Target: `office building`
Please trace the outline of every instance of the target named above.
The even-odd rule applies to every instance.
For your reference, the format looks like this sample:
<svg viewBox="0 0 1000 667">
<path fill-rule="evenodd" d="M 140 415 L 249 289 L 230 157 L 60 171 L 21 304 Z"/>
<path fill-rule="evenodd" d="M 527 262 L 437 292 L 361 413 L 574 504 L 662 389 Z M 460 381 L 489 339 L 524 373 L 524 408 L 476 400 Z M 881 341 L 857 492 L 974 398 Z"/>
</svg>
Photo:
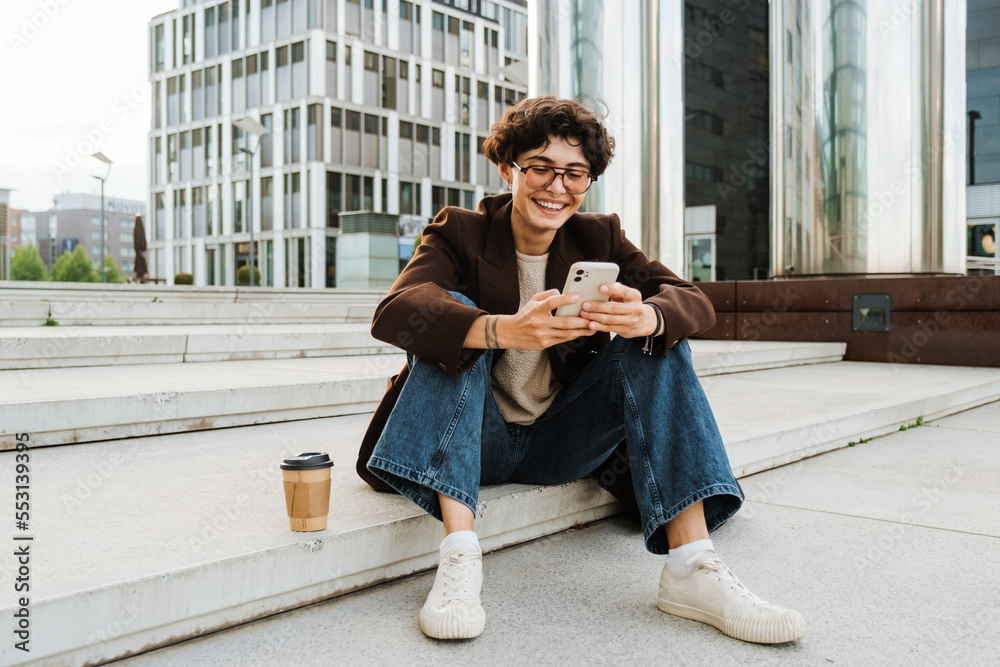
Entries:
<svg viewBox="0 0 1000 667">
<path fill-rule="evenodd" d="M 18 209 L 9 209 L 8 213 L 9 217 L 10 246 L 11 250 L 11 255 L 21 244 L 21 216 L 29 211 Z"/>
<path fill-rule="evenodd" d="M 0 280 L 5 280 L 9 279 L 10 271 L 10 260 L 11 256 L 10 243 L 9 214 L 10 190 L 0 188 Z"/>
<path fill-rule="evenodd" d="M 1000 274 L 1000 257 L 997 253 L 997 224 L 1000 220 L 1000 0 L 981 0 L 969 5 L 967 32 L 967 106 L 968 128 L 967 151 L 968 160 L 967 175 L 967 259 L 970 270 Z"/>
<path fill-rule="evenodd" d="M 410 231 L 446 205 L 474 207 L 480 197 L 500 191 L 500 177 L 481 153 L 481 143 L 506 108 L 526 95 L 527 11 L 524 0 L 416 0 L 240 0 L 200 2 L 182 0 L 178 9 L 153 18 L 149 24 L 149 71 L 154 96 L 149 140 L 150 180 L 148 234 L 150 275 L 171 280 L 177 272 L 192 273 L 197 285 L 234 285 L 238 268 L 249 264 L 251 220 L 256 261 L 263 285 L 311 287 L 386 286 L 394 280 L 409 244 L 399 242 L 400 225 Z M 259 122 L 267 134 L 248 136 L 233 123 L 246 117 Z"/>
<path fill-rule="evenodd" d="M 78 245 L 82 245 L 92 260 L 94 268 L 99 270 L 101 247 L 101 196 L 92 194 L 75 194 L 66 193 L 53 196 L 53 208 L 47 211 L 26 212 L 21 214 L 21 245 L 34 244 L 49 270 L 61 254 L 74 251 Z M 118 198 L 105 197 L 104 203 L 105 219 L 104 244 L 105 254 L 112 257 L 125 277 L 131 277 L 135 263 L 134 236 L 135 216 L 145 214 L 145 202 Z"/>
<path fill-rule="evenodd" d="M 610 2 L 606 0 L 537 0 L 530 43 L 540 45 L 530 64 L 531 92 L 606 100 L 619 149 L 595 205 L 621 214 L 626 228 L 645 250 L 692 280 L 746 280 L 773 277 L 951 274 L 965 273 L 965 119 L 966 1 L 928 2 L 813 0 L 689 0 Z M 982 14 L 979 67 L 992 61 L 1000 19 L 989 1 L 968 6 Z M 999 88 L 994 72 L 972 72 L 983 89 L 976 94 L 995 103 Z M 976 149 L 986 163 L 994 140 L 990 133 Z"/>
</svg>

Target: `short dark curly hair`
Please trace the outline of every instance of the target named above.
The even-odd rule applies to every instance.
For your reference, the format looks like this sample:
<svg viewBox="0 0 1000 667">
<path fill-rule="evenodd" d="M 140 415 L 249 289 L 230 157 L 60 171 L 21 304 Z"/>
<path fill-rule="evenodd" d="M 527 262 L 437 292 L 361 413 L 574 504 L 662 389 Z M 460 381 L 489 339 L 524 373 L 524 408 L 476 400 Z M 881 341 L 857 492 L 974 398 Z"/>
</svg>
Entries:
<svg viewBox="0 0 1000 667">
<path fill-rule="evenodd" d="M 614 154 L 615 141 L 607 132 L 602 122 L 603 118 L 576 100 L 558 99 L 553 96 L 543 96 L 523 100 L 509 108 L 501 120 L 492 127 L 491 135 L 483 142 L 484 155 L 495 164 L 510 164 L 526 151 L 548 146 L 550 137 L 559 137 L 571 144 L 580 146 L 590 166 L 590 173 L 596 177 L 604 173 Z"/>
</svg>

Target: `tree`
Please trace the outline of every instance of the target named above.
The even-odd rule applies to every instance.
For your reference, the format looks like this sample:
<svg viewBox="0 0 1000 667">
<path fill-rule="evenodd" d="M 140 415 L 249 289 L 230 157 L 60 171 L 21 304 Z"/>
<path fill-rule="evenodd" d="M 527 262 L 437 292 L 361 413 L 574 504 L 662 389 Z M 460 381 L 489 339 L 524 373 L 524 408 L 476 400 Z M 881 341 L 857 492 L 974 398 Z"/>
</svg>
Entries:
<svg viewBox="0 0 1000 667">
<path fill-rule="evenodd" d="M 108 283 L 123 283 L 127 281 L 121 273 L 120 267 L 117 264 L 111 255 L 106 255 L 104 260 L 105 280 Z M 100 281 L 100 274 L 96 280 Z"/>
<path fill-rule="evenodd" d="M 52 280 L 66 282 L 98 282 L 100 279 L 84 246 L 78 245 L 72 253 L 65 253 L 58 258 L 53 265 L 52 274 Z"/>
<path fill-rule="evenodd" d="M 51 279 L 34 243 L 29 245 L 16 247 L 11 263 L 11 279 L 29 281 L 47 281 Z"/>
</svg>

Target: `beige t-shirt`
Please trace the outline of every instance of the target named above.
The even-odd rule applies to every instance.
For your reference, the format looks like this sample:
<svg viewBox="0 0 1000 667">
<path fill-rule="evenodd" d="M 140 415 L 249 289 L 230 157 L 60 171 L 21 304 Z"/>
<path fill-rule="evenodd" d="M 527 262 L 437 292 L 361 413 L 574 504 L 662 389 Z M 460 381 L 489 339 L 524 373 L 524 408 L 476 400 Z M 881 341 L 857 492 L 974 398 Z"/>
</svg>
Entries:
<svg viewBox="0 0 1000 667">
<path fill-rule="evenodd" d="M 495 398 L 506 421 L 522 425 L 532 424 L 548 408 L 565 384 L 554 378 L 546 350 L 533 351 L 508 348 L 493 367 L 491 381 Z M 521 307 L 536 294 L 545 290 L 545 277 L 548 255 L 532 256 L 517 252 L 520 303 Z"/>
</svg>

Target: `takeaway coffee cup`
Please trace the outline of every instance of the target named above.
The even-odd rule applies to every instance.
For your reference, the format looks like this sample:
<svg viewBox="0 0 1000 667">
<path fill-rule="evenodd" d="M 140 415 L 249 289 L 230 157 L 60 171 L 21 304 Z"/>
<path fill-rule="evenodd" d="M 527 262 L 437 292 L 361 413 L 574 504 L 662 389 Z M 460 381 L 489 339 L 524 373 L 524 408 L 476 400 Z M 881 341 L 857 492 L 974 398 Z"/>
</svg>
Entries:
<svg viewBox="0 0 1000 667">
<path fill-rule="evenodd" d="M 325 530 L 327 523 L 331 482 L 331 468 L 333 464 L 326 452 L 307 452 L 285 459 L 280 467 L 283 473 L 286 506 L 292 531 L 307 532 Z"/>
</svg>

